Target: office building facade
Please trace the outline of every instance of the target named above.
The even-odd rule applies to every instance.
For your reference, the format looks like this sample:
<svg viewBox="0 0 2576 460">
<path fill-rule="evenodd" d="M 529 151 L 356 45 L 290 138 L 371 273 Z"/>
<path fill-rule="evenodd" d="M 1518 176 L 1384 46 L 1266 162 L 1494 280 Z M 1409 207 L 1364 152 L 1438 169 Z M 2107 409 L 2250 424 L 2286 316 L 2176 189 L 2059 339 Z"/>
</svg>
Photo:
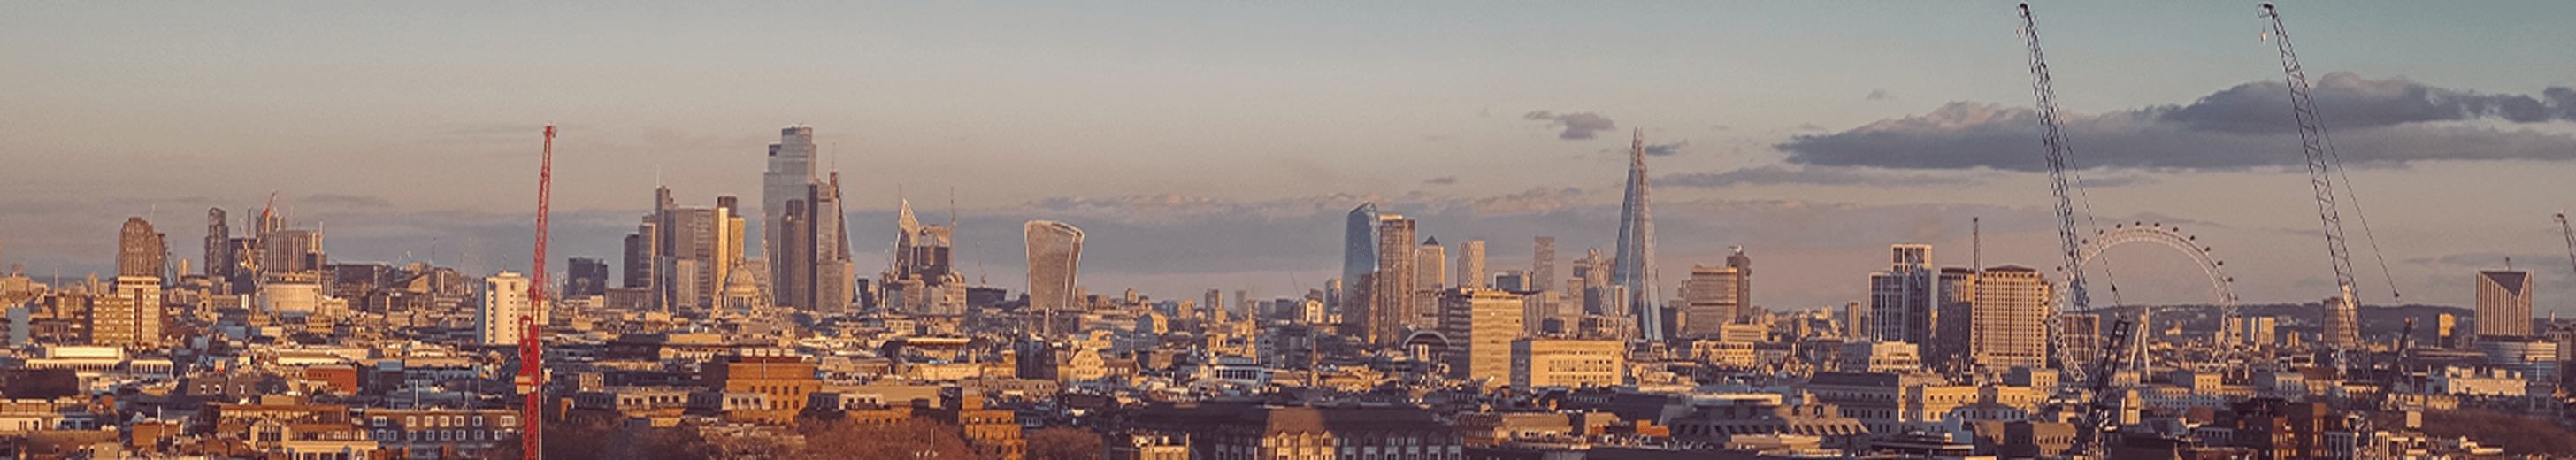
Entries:
<svg viewBox="0 0 2576 460">
<path fill-rule="evenodd" d="M 1084 233 L 1078 228 L 1061 222 L 1034 220 L 1024 224 L 1027 254 L 1027 292 L 1030 308 L 1042 317 L 1041 334 L 1052 335 L 1061 332 L 1053 330 L 1053 316 L 1071 309 L 1078 304 L 1074 296 Z"/>
<path fill-rule="evenodd" d="M 2477 329 L 2479 337 L 2515 338 L 2532 336 L 2533 276 L 2527 271 L 2478 271 L 2475 277 L 2475 292 Z"/>
<path fill-rule="evenodd" d="M 1921 244 L 1898 244 L 1891 247 L 1890 270 L 1870 274 L 1870 319 L 1875 322 L 1869 327 L 1875 340 L 1905 342 L 1927 347 L 1933 345 L 1937 329 L 1936 274 L 1928 263 L 1931 246 Z"/>
</svg>

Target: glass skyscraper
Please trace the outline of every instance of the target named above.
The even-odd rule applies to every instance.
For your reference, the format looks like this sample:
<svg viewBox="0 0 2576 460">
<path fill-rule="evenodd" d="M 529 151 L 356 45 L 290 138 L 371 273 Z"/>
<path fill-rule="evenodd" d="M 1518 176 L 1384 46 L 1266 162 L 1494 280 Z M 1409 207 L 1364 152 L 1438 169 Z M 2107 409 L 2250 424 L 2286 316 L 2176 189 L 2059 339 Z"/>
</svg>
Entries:
<svg viewBox="0 0 2576 460">
<path fill-rule="evenodd" d="M 1648 340 L 1664 340 L 1664 329 L 1658 305 L 1660 292 L 1656 283 L 1654 237 L 1647 171 L 1643 162 L 1642 130 L 1638 130 L 1632 144 L 1632 162 L 1626 183 L 1613 269 L 1611 273 L 1611 285 L 1623 287 L 1630 298 L 1627 303 L 1641 337 Z"/>
</svg>

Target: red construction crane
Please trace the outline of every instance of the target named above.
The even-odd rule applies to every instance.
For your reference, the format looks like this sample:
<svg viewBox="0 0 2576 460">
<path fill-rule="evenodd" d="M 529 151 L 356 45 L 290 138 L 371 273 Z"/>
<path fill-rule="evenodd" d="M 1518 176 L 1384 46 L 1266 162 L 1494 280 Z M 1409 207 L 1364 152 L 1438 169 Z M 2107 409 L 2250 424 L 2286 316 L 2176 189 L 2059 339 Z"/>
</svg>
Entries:
<svg viewBox="0 0 2576 460">
<path fill-rule="evenodd" d="M 530 309 L 519 318 L 524 332 L 520 342 L 521 366 L 516 385 L 525 398 L 521 422 L 524 458 L 535 460 L 542 459 L 541 434 L 543 387 L 542 342 L 539 335 L 540 326 L 534 319 L 535 309 L 546 308 L 548 222 L 549 217 L 552 146 L 556 129 L 550 124 L 544 131 L 544 147 L 541 164 L 536 218 L 533 260 L 531 267 L 532 281 L 529 289 Z"/>
</svg>

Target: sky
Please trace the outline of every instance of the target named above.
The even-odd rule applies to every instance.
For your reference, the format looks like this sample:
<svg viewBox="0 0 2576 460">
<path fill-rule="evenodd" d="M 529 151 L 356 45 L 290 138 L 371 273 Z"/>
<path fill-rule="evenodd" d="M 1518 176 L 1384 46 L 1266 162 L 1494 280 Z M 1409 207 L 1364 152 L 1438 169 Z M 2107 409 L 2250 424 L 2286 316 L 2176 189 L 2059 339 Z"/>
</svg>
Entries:
<svg viewBox="0 0 2576 460">
<path fill-rule="evenodd" d="M 729 194 L 756 203 L 765 149 L 785 124 L 814 125 L 824 168 L 842 171 L 860 270 L 872 278 L 893 238 L 893 208 L 907 198 L 928 221 L 953 214 L 961 226 L 958 264 L 970 279 L 1016 289 L 1025 283 L 1020 222 L 1050 218 L 1087 230 L 1082 286 L 1186 299 L 1206 288 L 1247 289 L 1262 297 L 1300 294 L 1339 272 L 1341 214 L 1364 201 L 1419 219 L 1420 232 L 1449 244 L 1486 239 L 1491 269 L 1527 268 L 1531 236 L 1556 236 L 1560 262 L 1613 242 L 1631 132 L 1650 144 L 1663 287 L 1740 245 L 1756 263 L 1755 303 L 1778 310 L 1860 302 L 1890 243 L 1933 243 L 1936 264 L 2061 266 L 2020 18 L 2011 2 L 1136 2 L 1086 4 L 1035 2 L 19 3 L 0 19 L 0 259 L 37 276 L 111 271 L 117 230 L 127 216 L 144 216 L 168 236 L 175 257 L 202 258 L 203 209 L 222 206 L 237 220 L 272 197 L 296 227 L 323 229 L 335 260 L 432 261 L 480 272 L 527 268 L 541 126 L 557 124 L 552 256 L 614 258 L 659 184 L 697 207 Z M 2507 267 L 2535 272 L 2539 314 L 2576 313 L 2576 265 L 2552 215 L 2576 203 L 2576 29 L 2576 3 L 2290 2 L 2280 6 L 2341 160 L 2345 226 L 2364 302 L 2472 305 L 2472 272 Z M 2333 279 L 2274 44 L 2254 1 L 2034 4 L 2071 150 L 2085 230 L 2149 223 L 2178 228 L 2217 256 L 2242 303 L 2308 302 L 2334 294 Z M 2099 305 L 2213 302 L 2203 269 L 2172 248 L 2129 243 L 2087 264 Z"/>
</svg>

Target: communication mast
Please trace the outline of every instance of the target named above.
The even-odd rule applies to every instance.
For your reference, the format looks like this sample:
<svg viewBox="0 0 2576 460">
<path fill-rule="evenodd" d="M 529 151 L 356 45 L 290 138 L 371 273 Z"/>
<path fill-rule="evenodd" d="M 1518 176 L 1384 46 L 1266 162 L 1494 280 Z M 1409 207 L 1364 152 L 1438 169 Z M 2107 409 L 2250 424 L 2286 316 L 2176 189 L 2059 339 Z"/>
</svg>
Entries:
<svg viewBox="0 0 2576 460">
<path fill-rule="evenodd" d="M 523 313 L 519 320 L 524 334 L 520 342 L 521 365 L 516 385 L 526 400 L 520 420 L 525 458 L 533 460 L 542 459 L 541 434 L 543 388 L 542 343 L 539 334 L 539 326 L 534 319 L 535 309 L 546 308 L 548 220 L 549 216 L 552 146 L 555 135 L 555 127 L 549 124 L 544 131 L 545 141 L 540 171 L 533 257 L 531 268 L 532 281 L 529 290 L 531 312 Z"/>
</svg>

